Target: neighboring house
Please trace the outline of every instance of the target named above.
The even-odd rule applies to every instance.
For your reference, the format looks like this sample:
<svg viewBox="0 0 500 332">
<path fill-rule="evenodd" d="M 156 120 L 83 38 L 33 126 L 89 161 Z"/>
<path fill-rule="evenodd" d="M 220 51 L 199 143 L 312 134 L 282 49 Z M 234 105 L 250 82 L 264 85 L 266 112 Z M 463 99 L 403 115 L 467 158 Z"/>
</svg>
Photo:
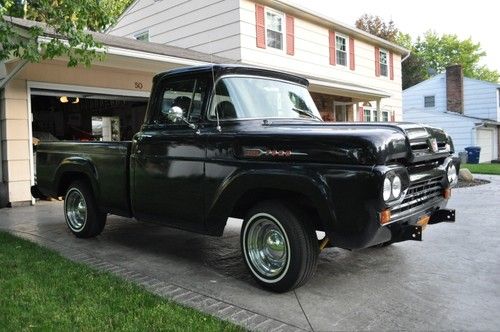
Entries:
<svg viewBox="0 0 500 332">
<path fill-rule="evenodd" d="M 500 158 L 499 145 L 500 139 L 499 135 L 500 119 L 500 84 L 463 77 L 462 66 L 455 65 L 447 68 L 445 73 L 440 74 L 403 91 L 403 100 L 404 120 L 428 124 L 445 129 L 453 138 L 456 152 L 460 152 L 470 146 L 481 146 L 480 162 L 488 162 Z"/>
<path fill-rule="evenodd" d="M 267 1 L 232 0 L 172 0 L 168 1 L 148 0 L 135 0 L 108 33 L 115 35 L 182 47 L 231 59 L 235 62 L 272 68 L 308 77 L 313 97 L 325 120 L 338 121 L 396 121 L 402 119 L 401 61 L 409 52 L 405 49 L 353 27 L 281 0 Z"/>
</svg>

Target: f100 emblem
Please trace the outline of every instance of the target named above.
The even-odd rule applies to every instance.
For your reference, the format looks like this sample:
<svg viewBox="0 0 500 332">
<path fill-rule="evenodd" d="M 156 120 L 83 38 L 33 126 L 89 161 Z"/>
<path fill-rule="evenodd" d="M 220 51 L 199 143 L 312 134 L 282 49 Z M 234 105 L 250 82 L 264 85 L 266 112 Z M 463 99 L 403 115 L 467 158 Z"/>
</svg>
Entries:
<svg viewBox="0 0 500 332">
<path fill-rule="evenodd" d="M 307 153 L 298 152 L 290 150 L 276 150 L 270 149 L 250 148 L 244 148 L 243 151 L 243 156 L 246 157 L 261 157 L 261 156 L 280 157 L 303 156 L 307 156 Z"/>
<path fill-rule="evenodd" d="M 431 151 L 434 153 L 438 152 L 438 147 L 437 140 L 434 138 L 429 138 L 428 140 L 428 144 Z"/>
</svg>

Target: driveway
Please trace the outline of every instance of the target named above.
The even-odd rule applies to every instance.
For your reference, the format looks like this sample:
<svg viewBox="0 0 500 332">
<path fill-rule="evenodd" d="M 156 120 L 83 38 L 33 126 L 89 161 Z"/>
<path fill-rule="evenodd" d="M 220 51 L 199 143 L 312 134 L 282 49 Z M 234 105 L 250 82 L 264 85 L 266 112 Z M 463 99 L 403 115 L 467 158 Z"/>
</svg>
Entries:
<svg viewBox="0 0 500 332">
<path fill-rule="evenodd" d="M 141 284 L 153 292 L 256 330 L 402 330 L 500 330 L 500 234 L 499 230 L 500 176 L 479 176 L 493 181 L 489 184 L 470 188 L 454 189 L 449 206 L 457 209 L 457 220 L 455 224 L 444 223 L 427 227 L 423 242 L 409 241 L 384 248 L 349 251 L 334 248 L 323 251 L 320 256 L 318 271 L 308 284 L 294 292 L 274 294 L 258 288 L 245 269 L 239 253 L 239 222 L 231 219 L 222 238 L 214 238 L 111 216 L 102 235 L 94 239 L 80 240 L 71 235 L 63 222 L 62 202 L 40 202 L 36 206 L 0 210 L 0 228 L 24 237 L 60 252 L 71 259 L 95 266 Z"/>
</svg>

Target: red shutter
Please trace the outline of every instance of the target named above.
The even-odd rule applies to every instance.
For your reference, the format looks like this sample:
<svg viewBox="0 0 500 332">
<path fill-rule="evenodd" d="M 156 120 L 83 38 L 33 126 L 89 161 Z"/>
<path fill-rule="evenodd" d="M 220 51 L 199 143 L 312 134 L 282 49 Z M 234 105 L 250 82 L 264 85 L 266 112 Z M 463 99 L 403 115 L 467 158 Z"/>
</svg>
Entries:
<svg viewBox="0 0 500 332">
<path fill-rule="evenodd" d="M 375 56 L 375 74 L 378 78 L 380 75 L 380 49 L 377 47 L 374 48 Z"/>
<path fill-rule="evenodd" d="M 336 40 L 335 31 L 331 30 L 329 30 L 329 57 L 330 65 L 336 65 Z"/>
<path fill-rule="evenodd" d="M 391 122 L 395 122 L 395 112 L 391 112 Z"/>
<path fill-rule="evenodd" d="M 256 20 L 256 46 L 259 48 L 266 48 L 265 35 L 265 21 L 264 6 L 260 5 L 261 4 L 256 4 L 255 6 Z"/>
<path fill-rule="evenodd" d="M 390 80 L 394 80 L 394 63 L 393 54 L 391 51 L 389 54 L 389 68 Z"/>
<path fill-rule="evenodd" d="M 294 55 L 294 17 L 287 14 L 286 17 L 286 33 L 287 53 L 289 55 Z"/>
<path fill-rule="evenodd" d="M 363 122 L 364 120 L 364 108 L 362 107 L 358 107 L 358 118 L 360 122 Z"/>
<path fill-rule="evenodd" d="M 354 39 L 351 37 L 349 37 L 349 50 L 350 70 L 355 70 L 355 50 Z"/>
</svg>

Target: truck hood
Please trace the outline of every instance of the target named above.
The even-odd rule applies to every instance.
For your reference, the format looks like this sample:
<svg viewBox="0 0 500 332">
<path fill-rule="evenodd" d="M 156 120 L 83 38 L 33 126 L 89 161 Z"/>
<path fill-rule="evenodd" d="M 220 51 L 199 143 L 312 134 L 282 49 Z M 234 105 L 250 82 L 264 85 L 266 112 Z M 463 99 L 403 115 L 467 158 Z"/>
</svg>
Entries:
<svg viewBox="0 0 500 332">
<path fill-rule="evenodd" d="M 242 158 L 251 158 L 274 159 L 278 160 L 287 159 L 344 164 L 378 165 L 398 161 L 408 163 L 412 163 L 446 157 L 453 153 L 453 145 L 451 139 L 443 130 L 433 127 L 410 123 L 328 123 L 315 121 L 273 120 L 267 120 L 239 126 L 235 133 L 235 152 Z"/>
</svg>

